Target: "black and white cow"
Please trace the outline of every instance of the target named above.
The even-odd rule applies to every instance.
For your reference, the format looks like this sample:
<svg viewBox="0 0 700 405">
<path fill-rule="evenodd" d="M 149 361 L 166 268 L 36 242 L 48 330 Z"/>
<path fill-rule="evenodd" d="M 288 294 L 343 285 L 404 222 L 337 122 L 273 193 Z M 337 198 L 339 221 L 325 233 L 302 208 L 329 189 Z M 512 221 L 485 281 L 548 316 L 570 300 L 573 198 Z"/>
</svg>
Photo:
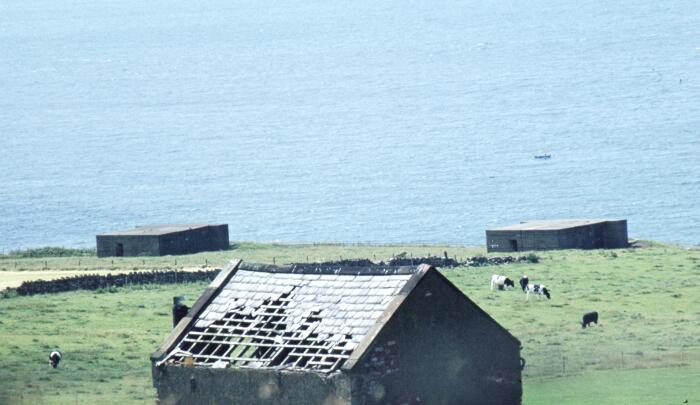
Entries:
<svg viewBox="0 0 700 405">
<path fill-rule="evenodd" d="M 49 358 L 50 364 L 53 368 L 57 368 L 60 361 L 62 357 L 61 353 L 57 350 L 51 352 Z"/>
<path fill-rule="evenodd" d="M 524 293 L 525 291 L 526 293 L 526 289 L 529 283 L 529 280 L 527 276 L 525 275 L 522 276 L 519 282 L 519 283 Z"/>
<path fill-rule="evenodd" d="M 594 312 L 590 312 L 583 315 L 583 319 L 581 324 L 582 328 L 586 328 L 588 326 L 592 323 L 598 324 L 598 318 L 599 316 L 597 311 L 592 311 Z"/>
<path fill-rule="evenodd" d="M 529 299 L 529 296 L 531 293 L 539 296 L 543 296 L 542 295 L 547 297 L 547 299 L 551 299 L 551 296 L 549 291 L 544 285 L 538 284 L 528 284 L 526 287 L 526 299 Z"/>
<path fill-rule="evenodd" d="M 512 280 L 505 276 L 493 274 L 491 280 L 491 284 L 490 286 L 492 291 L 494 288 L 494 286 L 497 286 L 499 290 L 504 290 L 505 286 L 506 286 L 514 287 L 514 283 Z"/>
</svg>

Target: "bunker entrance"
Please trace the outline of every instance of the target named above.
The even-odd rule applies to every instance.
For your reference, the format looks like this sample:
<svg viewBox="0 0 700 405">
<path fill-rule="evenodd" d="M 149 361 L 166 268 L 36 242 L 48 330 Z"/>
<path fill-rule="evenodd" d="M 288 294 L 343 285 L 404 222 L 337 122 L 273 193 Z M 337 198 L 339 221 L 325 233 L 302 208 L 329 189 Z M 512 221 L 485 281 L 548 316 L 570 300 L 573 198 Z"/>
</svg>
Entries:
<svg viewBox="0 0 700 405">
<path fill-rule="evenodd" d="M 518 241 L 516 240 L 509 240 L 510 246 L 512 251 L 518 251 Z"/>
<path fill-rule="evenodd" d="M 121 243 L 117 243 L 116 245 L 116 249 L 115 256 L 119 256 L 120 257 L 124 255 L 124 251 L 123 244 Z"/>
</svg>

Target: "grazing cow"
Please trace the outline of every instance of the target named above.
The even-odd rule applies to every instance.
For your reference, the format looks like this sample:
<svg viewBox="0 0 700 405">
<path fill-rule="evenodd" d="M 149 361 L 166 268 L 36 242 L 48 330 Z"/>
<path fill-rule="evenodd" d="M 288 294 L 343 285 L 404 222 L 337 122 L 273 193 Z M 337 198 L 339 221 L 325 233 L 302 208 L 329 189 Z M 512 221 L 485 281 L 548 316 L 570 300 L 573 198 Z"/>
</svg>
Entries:
<svg viewBox="0 0 700 405">
<path fill-rule="evenodd" d="M 491 290 L 495 289 L 494 288 L 494 285 L 498 287 L 499 290 L 503 290 L 505 286 L 507 286 L 514 287 L 514 283 L 512 280 L 505 276 L 497 275 L 493 274 L 491 280 Z"/>
<path fill-rule="evenodd" d="M 597 311 L 592 311 L 594 312 L 590 312 L 583 315 L 583 319 L 581 324 L 582 328 L 586 328 L 588 326 L 592 323 L 598 324 L 598 316 L 599 316 Z"/>
<path fill-rule="evenodd" d="M 529 283 L 529 280 L 527 276 L 526 275 L 522 275 L 524 276 L 520 279 L 519 283 L 524 293 L 525 291 L 526 293 L 526 289 Z"/>
<path fill-rule="evenodd" d="M 61 353 L 57 350 L 51 352 L 49 357 L 50 363 L 50 364 L 53 368 L 57 368 L 60 361 L 62 357 Z"/>
<path fill-rule="evenodd" d="M 186 298 L 183 296 L 174 296 L 173 299 L 172 315 L 173 319 L 173 329 L 177 326 L 181 319 L 187 316 L 189 311 L 189 307 L 181 302 Z"/>
<path fill-rule="evenodd" d="M 532 293 L 536 295 L 543 295 L 547 297 L 547 299 L 551 299 L 550 293 L 548 289 L 543 285 L 539 284 L 528 284 L 526 288 L 526 299 L 529 299 L 529 295 Z"/>
</svg>

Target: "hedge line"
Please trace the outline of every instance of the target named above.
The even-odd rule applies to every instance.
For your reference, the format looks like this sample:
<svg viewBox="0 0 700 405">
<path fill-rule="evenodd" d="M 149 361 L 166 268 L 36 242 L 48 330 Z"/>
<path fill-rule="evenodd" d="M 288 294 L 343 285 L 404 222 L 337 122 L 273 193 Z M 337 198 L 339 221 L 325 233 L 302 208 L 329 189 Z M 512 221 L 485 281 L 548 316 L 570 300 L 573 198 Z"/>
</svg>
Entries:
<svg viewBox="0 0 700 405">
<path fill-rule="evenodd" d="M 467 257 L 460 261 L 455 258 L 433 256 L 427 257 L 406 258 L 405 256 L 393 258 L 388 261 L 388 265 L 410 265 L 424 263 L 438 267 L 476 267 L 488 265 L 499 265 L 511 263 L 521 263 L 525 262 L 536 263 L 539 261 L 539 257 L 533 254 L 526 256 L 499 256 L 493 257 L 479 256 Z"/>
<path fill-rule="evenodd" d="M 136 272 L 112 275 L 96 275 L 92 274 L 61 278 L 49 281 L 41 280 L 23 282 L 15 291 L 18 295 L 22 296 L 62 292 L 78 290 L 96 290 L 105 288 L 147 284 L 168 284 L 188 282 L 212 281 L 221 269 L 201 270 L 192 272 L 171 270 L 161 271 Z"/>
<path fill-rule="evenodd" d="M 15 291 L 17 295 L 23 296 L 81 290 L 94 290 L 132 285 L 155 284 L 168 284 L 188 282 L 212 281 L 221 269 L 215 269 L 190 272 L 171 270 L 160 271 L 136 272 L 112 275 L 97 275 L 93 274 L 61 278 L 48 281 L 40 280 L 23 282 Z M 425 263 L 439 267 L 473 266 L 494 265 L 522 262 L 536 263 L 540 259 L 535 255 L 523 256 L 486 257 L 482 256 L 468 257 L 463 262 L 447 257 L 426 257 L 408 258 L 404 256 L 392 258 L 385 264 L 395 266 Z M 369 266 L 377 265 L 367 259 L 361 260 L 347 260 L 317 264 L 306 264 L 298 263 L 297 266 L 342 265 L 360 265 Z"/>
</svg>

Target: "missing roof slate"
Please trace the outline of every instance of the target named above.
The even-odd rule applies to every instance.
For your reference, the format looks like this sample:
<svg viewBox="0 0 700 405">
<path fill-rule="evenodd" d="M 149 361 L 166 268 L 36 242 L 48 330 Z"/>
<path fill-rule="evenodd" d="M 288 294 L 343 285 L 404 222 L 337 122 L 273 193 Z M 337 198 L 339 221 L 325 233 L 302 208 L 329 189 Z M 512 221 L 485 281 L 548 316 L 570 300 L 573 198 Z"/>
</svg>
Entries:
<svg viewBox="0 0 700 405">
<path fill-rule="evenodd" d="M 193 362 L 196 366 L 213 367 L 241 367 L 301 369 L 329 373 L 340 368 L 384 312 L 391 301 L 417 272 L 417 267 L 394 267 L 379 265 L 344 266 L 335 264 L 323 265 L 294 265 L 283 267 L 242 263 L 228 282 L 193 321 L 192 326 L 180 339 L 177 344 L 163 360 L 173 363 Z"/>
</svg>

